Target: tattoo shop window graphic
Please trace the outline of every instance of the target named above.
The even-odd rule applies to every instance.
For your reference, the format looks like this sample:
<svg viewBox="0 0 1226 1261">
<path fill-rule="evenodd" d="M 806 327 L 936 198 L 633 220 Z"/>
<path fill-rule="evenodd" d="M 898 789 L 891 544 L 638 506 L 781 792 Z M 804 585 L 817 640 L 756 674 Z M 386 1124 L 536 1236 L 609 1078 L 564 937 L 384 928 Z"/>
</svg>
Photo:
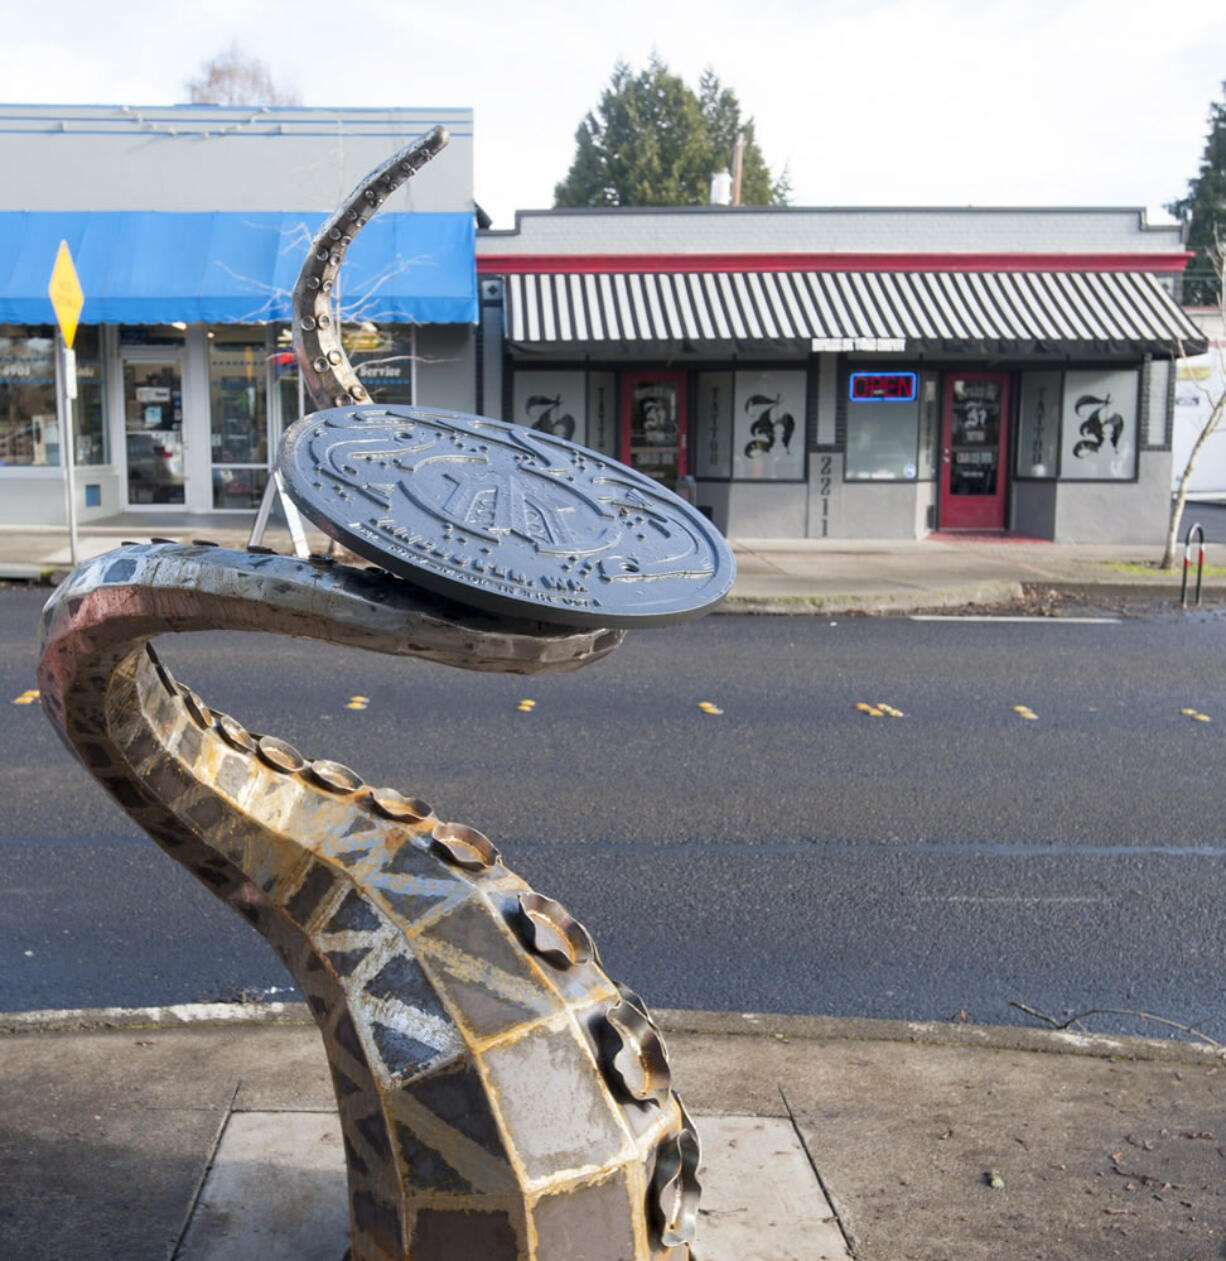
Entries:
<svg viewBox="0 0 1226 1261">
<path fill-rule="evenodd" d="M 1118 452 L 1125 423 L 1121 414 L 1110 411 L 1111 398 L 1110 393 L 1101 398 L 1087 393 L 1078 398 L 1073 409 L 1076 416 L 1082 419 L 1079 428 L 1080 440 L 1074 445 L 1072 453 L 1075 458 L 1085 459 L 1099 452 L 1105 441 L 1109 441 L 1112 449 Z"/>
<path fill-rule="evenodd" d="M 780 393 L 772 398 L 762 394 L 753 394 L 745 401 L 744 410 L 751 418 L 750 429 L 751 439 L 745 444 L 744 453 L 748 459 L 759 459 L 775 449 L 776 441 L 780 443 L 784 451 L 791 453 L 791 444 L 796 426 L 796 420 L 790 413 L 783 411 L 783 397 Z"/>
<path fill-rule="evenodd" d="M 1076 480 L 1130 480 L 1135 474 L 1137 372 L 1122 371 L 1112 373 L 1068 372 L 1065 378 L 1063 414 L 1063 459 L 1060 477 Z"/>
<path fill-rule="evenodd" d="M 574 415 L 563 410 L 565 406 L 562 395 L 550 396 L 535 394 L 526 399 L 525 409 L 530 427 L 567 440 L 574 440 L 576 425 Z"/>
<path fill-rule="evenodd" d="M 735 373 L 734 388 L 733 478 L 752 480 L 804 480 L 804 425 L 806 381 L 804 372 L 752 371 Z"/>
</svg>

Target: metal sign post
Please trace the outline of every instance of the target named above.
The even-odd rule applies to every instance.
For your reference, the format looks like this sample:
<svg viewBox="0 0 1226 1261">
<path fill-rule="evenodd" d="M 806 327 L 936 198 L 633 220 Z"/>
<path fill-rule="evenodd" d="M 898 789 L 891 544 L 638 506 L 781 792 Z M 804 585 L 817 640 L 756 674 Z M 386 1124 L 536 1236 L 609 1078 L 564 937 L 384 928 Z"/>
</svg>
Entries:
<svg viewBox="0 0 1226 1261">
<path fill-rule="evenodd" d="M 65 488 L 71 564 L 75 567 L 79 563 L 76 505 L 74 436 L 74 403 L 77 397 L 76 352 L 65 344 L 63 333 L 58 328 L 56 337 L 59 385 L 57 392 L 57 408 L 60 433 L 60 454 L 65 473 Z"/>
<path fill-rule="evenodd" d="M 48 292 L 57 321 L 57 417 L 59 426 L 61 461 L 64 468 L 70 555 L 74 568 L 78 562 L 74 452 L 73 404 L 77 397 L 77 381 L 75 352 L 72 347 L 84 301 L 84 296 L 67 242 L 61 240 L 49 282 Z"/>
</svg>

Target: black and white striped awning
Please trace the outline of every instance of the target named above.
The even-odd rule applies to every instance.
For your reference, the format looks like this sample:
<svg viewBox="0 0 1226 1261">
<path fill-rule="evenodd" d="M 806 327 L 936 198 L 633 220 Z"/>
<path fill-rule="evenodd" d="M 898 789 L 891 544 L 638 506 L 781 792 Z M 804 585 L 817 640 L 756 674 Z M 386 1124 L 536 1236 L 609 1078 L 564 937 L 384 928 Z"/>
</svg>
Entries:
<svg viewBox="0 0 1226 1261">
<path fill-rule="evenodd" d="M 702 349 L 774 346 L 819 351 L 936 352 L 1138 352 L 1162 355 L 1200 353 L 1205 339 L 1159 282 L 1148 273 L 1111 271 L 1057 272 L 722 271 L 718 272 L 563 273 L 513 274 L 505 278 L 505 316 L 507 341 L 524 349 L 579 349 L 616 343 Z"/>
</svg>

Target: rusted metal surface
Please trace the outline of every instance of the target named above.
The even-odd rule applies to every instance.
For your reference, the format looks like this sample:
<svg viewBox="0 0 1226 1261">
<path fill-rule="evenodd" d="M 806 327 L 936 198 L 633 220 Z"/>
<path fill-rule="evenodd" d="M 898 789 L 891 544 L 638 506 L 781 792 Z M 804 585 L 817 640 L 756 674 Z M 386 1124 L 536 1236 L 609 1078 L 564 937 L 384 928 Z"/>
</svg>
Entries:
<svg viewBox="0 0 1226 1261">
<path fill-rule="evenodd" d="M 315 1016 L 331 1067 L 347 1155 L 352 1261 L 686 1261 L 698 1214 L 698 1139 L 672 1086 L 665 1045 L 641 998 L 607 977 L 589 933 L 558 903 L 532 889 L 507 867 L 493 841 L 461 822 L 443 820 L 415 794 L 367 784 L 356 770 L 244 727 L 171 676 L 149 642 L 161 634 L 216 628 L 280 633 L 483 671 L 525 673 L 570 671 L 605 656 L 622 641 L 622 629 L 538 621 L 551 607 L 529 599 L 488 612 L 428 592 L 386 572 L 276 554 L 161 542 L 127 545 L 78 567 L 47 603 L 42 619 L 39 682 L 43 708 L 71 750 L 152 839 L 264 935 L 285 963 Z M 295 341 L 310 394 L 323 407 L 358 405 L 367 397 L 342 348 L 332 304 L 333 283 L 348 243 L 389 192 L 447 143 L 440 128 L 372 173 L 318 234 L 294 295 Z M 732 559 L 716 533 L 708 568 L 688 563 L 695 610 L 719 597 L 708 585 Z M 553 590 L 577 558 L 542 547 L 559 568 L 544 585 Z M 637 505 L 617 504 L 617 515 L 633 523 Z M 663 510 L 645 528 L 666 536 Z M 464 432 L 491 421 L 459 416 Z M 627 574 L 639 563 L 622 549 Z"/>
<path fill-rule="evenodd" d="M 266 936 L 288 967 L 316 1017 L 331 1065 L 346 1142 L 354 1261 L 436 1261 L 480 1257 L 490 1261 L 618 1261 L 687 1257 L 696 1214 L 696 1137 L 669 1083 L 662 1040 L 637 996 L 608 979 L 588 934 L 558 903 L 536 892 L 505 866 L 495 845 L 470 826 L 443 820 L 411 793 L 367 785 L 356 771 L 245 727 L 172 678 L 148 642 L 160 633 L 220 628 L 281 632 L 480 670 L 528 673 L 574 669 L 613 650 L 622 632 L 586 631 L 501 619 L 448 604 L 389 576 L 326 563 L 194 545 L 127 545 L 81 566 L 55 593 L 44 611 L 39 681 L 44 709 L 71 749 L 151 838 Z"/>
</svg>

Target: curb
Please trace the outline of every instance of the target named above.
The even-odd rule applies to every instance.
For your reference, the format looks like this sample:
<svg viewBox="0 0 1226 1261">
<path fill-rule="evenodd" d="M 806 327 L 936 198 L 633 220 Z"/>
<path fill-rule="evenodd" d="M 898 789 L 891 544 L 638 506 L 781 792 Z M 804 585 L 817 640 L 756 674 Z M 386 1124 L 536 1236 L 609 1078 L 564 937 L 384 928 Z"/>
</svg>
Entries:
<svg viewBox="0 0 1226 1261">
<path fill-rule="evenodd" d="M 966 605 L 1003 603 L 1024 597 L 1023 585 L 1020 581 L 995 579 L 971 583 L 964 586 L 930 590 L 919 588 L 891 593 L 858 595 L 847 594 L 779 596 L 729 595 L 712 613 L 767 615 L 816 615 L 834 613 L 906 613 L 921 609 L 961 607 Z"/>
<path fill-rule="evenodd" d="M 42 565 L 27 563 L 0 564 L 0 581 L 26 581 L 41 585 L 56 586 L 67 576 L 71 567 L 51 564 Z"/>
<path fill-rule="evenodd" d="M 770 1037 L 783 1041 L 863 1041 L 1071 1055 L 1098 1058 L 1192 1064 L 1219 1063 L 1226 1058 L 1226 1049 L 1188 1042 L 1023 1027 L 818 1016 L 658 1009 L 652 1015 L 664 1033 L 714 1037 Z M 315 1027 L 307 1004 L 299 1002 L 206 1003 L 145 1007 L 111 1007 L 91 1009 L 58 1009 L 0 1013 L 0 1035 L 83 1033 L 159 1028 L 164 1029 L 281 1026 Z"/>
<path fill-rule="evenodd" d="M 1180 591 L 1180 576 L 1178 569 L 1164 580 L 1141 578 L 1134 582 L 1115 581 L 1107 582 L 1092 579 L 1060 578 L 1048 580 L 1027 580 L 1023 585 L 1028 594 L 1041 594 L 1050 591 L 1089 600 L 1097 599 L 1124 600 L 1137 597 L 1168 602 L 1174 607 L 1178 607 Z M 1204 583 L 1202 590 L 1202 606 L 1226 604 L 1226 585 Z M 1195 590 L 1192 582 L 1190 592 Z"/>
<path fill-rule="evenodd" d="M 314 1025 L 308 1005 L 302 1002 L 232 1003 L 216 1002 L 144 1007 L 113 1007 L 74 1009 L 48 1009 L 0 1013 L 0 1034 L 81 1032 L 134 1029 L 281 1024 L 290 1025 Z"/>
</svg>

